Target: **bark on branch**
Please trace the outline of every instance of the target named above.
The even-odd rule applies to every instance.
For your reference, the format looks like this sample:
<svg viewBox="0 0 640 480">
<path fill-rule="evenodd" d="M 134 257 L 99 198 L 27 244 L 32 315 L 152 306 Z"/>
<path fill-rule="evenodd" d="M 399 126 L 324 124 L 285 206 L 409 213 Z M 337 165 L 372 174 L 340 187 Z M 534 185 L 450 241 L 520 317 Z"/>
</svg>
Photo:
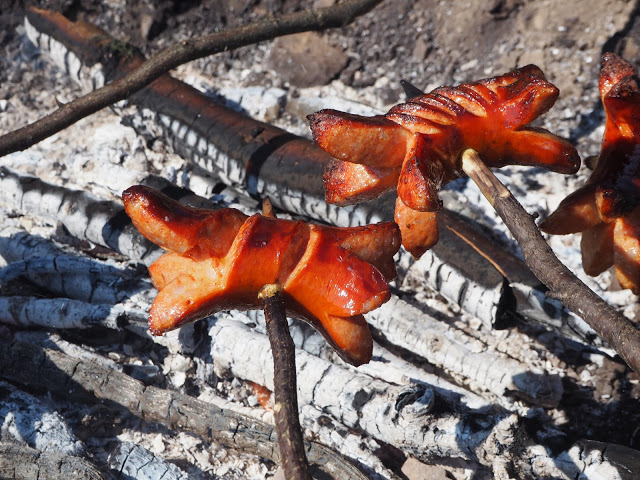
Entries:
<svg viewBox="0 0 640 480">
<path fill-rule="evenodd" d="M 604 340 L 608 342 L 635 372 L 640 373 L 640 331 L 590 289 L 559 261 L 541 234 L 531 217 L 484 163 L 476 152 L 470 149 L 462 154 L 462 168 L 474 181 L 505 223 L 522 249 L 525 261 L 534 274 L 550 289 L 549 295 L 562 301 L 565 306 L 583 318 Z"/>
<path fill-rule="evenodd" d="M 206 56 L 286 35 L 312 30 L 340 27 L 346 25 L 378 4 L 383 0 L 350 0 L 331 7 L 314 9 L 277 16 L 270 15 L 254 23 L 226 31 L 213 33 L 190 41 L 185 41 L 171 46 L 149 59 L 129 74 L 93 92 L 64 105 L 54 112 L 29 125 L 0 137 L 0 157 L 16 151 L 25 149 L 101 109 L 126 98 L 150 83 L 164 73 L 184 63 Z"/>
</svg>

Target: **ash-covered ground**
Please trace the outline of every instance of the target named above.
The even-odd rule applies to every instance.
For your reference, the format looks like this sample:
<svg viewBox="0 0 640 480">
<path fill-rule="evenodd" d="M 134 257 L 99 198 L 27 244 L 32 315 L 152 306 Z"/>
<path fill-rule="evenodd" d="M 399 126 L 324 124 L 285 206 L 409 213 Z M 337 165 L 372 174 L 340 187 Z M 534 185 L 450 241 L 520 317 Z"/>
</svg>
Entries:
<svg viewBox="0 0 640 480">
<path fill-rule="evenodd" d="M 616 51 L 637 66 L 640 61 L 640 26 L 637 1 L 544 0 L 531 2 L 517 0 L 473 1 L 388 0 L 346 28 L 277 39 L 193 62 L 172 72 L 179 78 L 241 104 L 252 115 L 301 135 L 310 136 L 304 116 L 318 109 L 348 104 L 364 113 L 383 112 L 406 98 L 399 81 L 405 79 L 424 91 L 499 74 L 530 63 L 537 64 L 561 91 L 557 104 L 539 121 L 539 125 L 575 142 L 582 159 L 598 154 L 603 127 L 603 114 L 597 87 L 600 55 L 605 51 Z M 287 12 L 312 6 L 331 6 L 334 0 L 304 0 L 112 1 L 42 1 L 40 7 L 55 9 L 74 19 L 84 19 L 100 26 L 117 38 L 133 43 L 149 56 L 170 44 L 199 35 L 241 25 L 271 13 Z M 171 179 L 184 163 L 161 144 L 147 145 L 113 113 L 104 111 L 28 151 L 29 159 L 13 154 L 12 162 L 43 178 L 115 198 L 124 187 L 116 182 L 75 184 L 75 171 L 106 161 L 125 166 L 144 166 Z M 559 359 L 553 368 L 563 370 L 565 393 L 561 404 L 553 413 L 566 435 L 605 441 L 639 449 L 640 437 L 637 427 L 640 418 L 638 377 L 617 361 L 602 355 L 595 363 L 586 358 Z M 64 74 L 52 67 L 23 37 L 23 2 L 3 2 L 0 8 L 0 47 L 0 133 L 4 133 L 36 119 L 80 93 Z M 101 424 L 99 408 L 77 413 L 61 412 L 74 418 L 80 438 L 88 440 L 96 433 L 138 442 L 158 454 L 174 460 L 197 478 L 263 478 L 274 473 L 275 465 L 235 456 L 218 449 L 203 455 L 201 442 L 194 437 L 162 431 L 143 431 L 126 419 L 123 425 Z M 585 165 L 577 175 L 568 177 L 528 168 L 505 168 L 500 175 L 529 212 L 545 217 L 590 174 Z M 591 280 L 580 269 L 579 237 L 556 237 L 549 240 L 560 258 L 602 296 L 635 322 L 640 314 L 638 298 L 620 289 L 611 271 Z M 477 213 L 477 220 L 508 249 L 519 254 L 506 229 L 471 183 L 463 179 L 449 187 L 464 194 Z M 188 379 L 196 369 L 193 360 L 181 358 L 165 359 L 162 368 L 175 388 L 198 390 L 197 379 Z M 220 379 L 217 390 L 253 406 L 255 399 L 246 385 L 237 379 Z M 108 353 L 114 344 L 126 343 L 120 337 L 95 341 L 92 348 L 116 361 L 133 362 L 131 348 Z M 464 468 L 451 468 L 448 474 L 461 478 L 472 478 Z M 83 342 L 74 332 L 66 340 Z M 255 100 L 239 99 L 232 95 L 255 96 Z M 413 473 L 411 479 L 426 478 Z"/>
</svg>

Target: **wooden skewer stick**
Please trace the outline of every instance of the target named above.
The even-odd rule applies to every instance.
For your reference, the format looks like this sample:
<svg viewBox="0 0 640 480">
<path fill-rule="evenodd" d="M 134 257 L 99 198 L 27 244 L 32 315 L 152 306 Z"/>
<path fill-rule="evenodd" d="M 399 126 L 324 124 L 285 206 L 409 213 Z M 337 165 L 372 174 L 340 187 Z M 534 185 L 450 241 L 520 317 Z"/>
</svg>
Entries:
<svg viewBox="0 0 640 480">
<path fill-rule="evenodd" d="M 266 321 L 266 328 L 271 346 L 274 364 L 274 415 L 282 466 L 287 480 L 311 480 L 308 463 L 305 452 L 298 408 L 295 357 L 295 347 L 290 334 L 286 318 L 284 302 L 282 295 L 282 286 L 275 284 L 264 285 L 258 296 L 263 302 Z"/>
<path fill-rule="evenodd" d="M 298 409 L 295 355 L 295 346 L 291 337 L 286 317 L 286 311 L 282 294 L 282 287 L 278 284 L 266 284 L 260 291 L 258 297 L 263 303 L 267 332 L 271 347 L 274 364 L 274 415 L 282 466 L 287 480 L 311 480 L 308 462 L 304 448 L 304 444 Z M 265 196 L 262 205 L 262 214 L 267 217 L 276 218 L 270 198 Z"/>
<path fill-rule="evenodd" d="M 482 161 L 478 153 L 472 149 L 466 149 L 462 155 L 462 169 L 477 185 L 509 229 L 522 250 L 525 262 L 537 278 L 549 288 L 548 295 L 559 300 L 569 309 L 584 319 L 586 323 L 612 347 L 635 372 L 640 373 L 640 331 L 622 315 L 615 310 L 590 289 L 563 264 L 557 258 L 541 234 L 532 218 L 508 190 Z"/>
</svg>

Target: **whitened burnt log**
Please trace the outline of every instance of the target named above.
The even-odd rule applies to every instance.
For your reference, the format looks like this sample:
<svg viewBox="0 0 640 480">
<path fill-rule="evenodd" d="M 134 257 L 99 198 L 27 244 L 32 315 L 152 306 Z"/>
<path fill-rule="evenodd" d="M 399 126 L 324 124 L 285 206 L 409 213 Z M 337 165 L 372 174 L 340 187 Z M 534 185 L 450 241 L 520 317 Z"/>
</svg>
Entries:
<svg viewBox="0 0 640 480">
<path fill-rule="evenodd" d="M 71 328 L 78 329 L 88 329 L 96 327 L 110 328 L 116 330 L 125 329 L 140 337 L 145 338 L 168 348 L 171 353 L 192 354 L 202 339 L 196 324 L 189 325 L 160 337 L 153 337 L 148 329 L 148 307 L 151 301 L 138 298 L 145 307 L 140 309 L 140 303 L 134 305 L 130 302 L 115 305 L 95 304 L 64 298 L 46 298 L 19 296 L 0 296 L 0 324 L 24 328 L 42 327 L 53 331 Z"/>
<path fill-rule="evenodd" d="M 327 414 L 310 405 L 300 405 L 300 420 L 307 433 L 311 432 L 311 437 L 316 441 L 342 454 L 356 464 L 366 475 L 369 480 L 395 480 L 399 477 L 385 466 L 376 453 L 382 448 L 382 444 L 369 436 L 363 435 L 353 429 L 346 426 Z M 273 413 L 261 407 L 247 407 L 241 404 L 222 399 L 208 388 L 200 396 L 200 398 L 221 408 L 254 418 L 258 420 L 269 424 L 273 423 Z"/>
<path fill-rule="evenodd" d="M 85 459 L 59 452 L 43 452 L 22 445 L 0 444 L 0 478 L 4 479 L 21 480 L 103 480 L 103 476 L 98 469 Z"/>
<path fill-rule="evenodd" d="M 508 409 L 514 408 L 509 397 L 524 400 L 530 404 L 553 407 L 559 403 L 563 393 L 561 378 L 546 371 L 541 363 L 537 365 L 531 363 L 529 358 L 520 361 L 494 350 L 479 349 L 477 340 L 441 322 L 392 294 L 391 300 L 379 309 L 366 315 L 367 320 L 391 346 L 400 347 L 420 356 L 438 369 L 445 371 L 467 386 L 471 391 L 464 390 L 445 381 L 418 369 L 405 362 L 406 375 L 416 380 L 439 385 L 444 389 L 462 396 L 471 404 L 478 406 L 488 403 L 486 392 L 491 392 L 491 401 L 500 403 Z M 290 330 L 296 346 L 316 356 L 333 362 L 342 363 L 322 338 L 312 329 L 296 322 L 290 322 Z M 265 332 L 263 315 L 257 311 L 241 312 L 233 311 L 230 318 Z M 362 367 L 375 373 L 378 369 L 397 368 L 399 359 L 384 349 L 378 351 L 382 355 L 379 364 L 374 356 L 372 365 Z M 377 378 L 387 378 L 380 373 Z"/>
<path fill-rule="evenodd" d="M 123 480 L 188 480 L 188 475 L 177 466 L 155 455 L 145 448 L 130 442 L 123 442 L 116 447 L 109 456 L 108 461 L 110 468 L 118 473 L 119 477 Z"/>
<path fill-rule="evenodd" d="M 156 258 L 160 253 L 158 248 L 139 234 L 128 220 L 122 206 L 111 201 L 101 200 L 80 190 L 73 190 L 47 183 L 35 177 L 24 175 L 0 166 L 0 206 L 7 209 L 48 219 L 53 222 L 60 222 L 76 238 L 89 240 L 95 244 L 110 248 L 136 261 L 149 262 Z"/>
<path fill-rule="evenodd" d="M 475 383 L 475 388 L 483 388 L 491 392 L 499 398 L 508 393 L 538 405 L 553 407 L 557 405 L 563 393 L 561 379 L 556 375 L 551 375 L 541 369 L 537 369 L 496 352 L 478 351 L 472 348 L 469 341 L 441 322 L 432 319 L 422 311 L 395 297 L 378 309 L 366 315 L 367 321 L 385 335 L 388 341 L 423 357 L 433 364 L 461 378 Z"/>
<path fill-rule="evenodd" d="M 437 292 L 472 316 L 479 319 L 490 328 L 508 323 L 508 313 L 514 314 L 513 304 L 509 305 L 510 293 L 504 277 L 483 258 L 474 251 L 467 248 L 460 248 L 463 242 L 454 234 L 441 230 L 439 242 L 433 252 L 428 252 L 410 267 L 403 281 L 427 287 Z"/>
<path fill-rule="evenodd" d="M 580 440 L 568 450 L 558 455 L 552 463 L 543 455 L 536 458 L 532 464 L 532 470 L 539 478 L 586 479 L 633 480 L 640 478 L 640 452 L 620 445 L 589 440 Z"/>
<path fill-rule="evenodd" d="M 65 455 L 80 456 L 84 454 L 84 446 L 75 436 L 68 427 L 61 415 L 53 409 L 51 404 L 47 404 L 38 398 L 34 396 L 16 389 L 13 385 L 5 382 L 0 382 L 0 434 L 3 441 L 10 441 L 14 443 L 20 443 L 44 452 L 57 452 Z"/>
<path fill-rule="evenodd" d="M 537 438 L 550 440 L 555 446 L 540 444 L 530 437 L 521 417 L 515 414 L 503 413 L 475 412 L 460 405 L 456 408 L 438 403 L 441 399 L 437 396 L 433 400 L 434 413 L 430 413 L 430 401 L 427 392 L 414 386 L 406 389 L 388 384 L 383 388 L 375 388 L 385 382 L 373 380 L 349 367 L 345 369 L 298 351 L 299 397 L 301 404 L 301 420 L 304 425 L 314 424 L 314 415 L 306 419 L 311 411 L 321 411 L 348 427 L 362 431 L 400 448 L 405 452 L 427 462 L 445 459 L 459 458 L 475 462 L 490 468 L 495 478 L 508 479 L 516 472 L 516 478 L 563 478 L 568 480 L 577 477 L 587 465 L 595 475 L 605 475 L 599 478 L 624 478 L 628 471 L 635 471 L 638 452 L 630 449 L 629 461 L 621 461 L 622 454 L 608 459 L 602 453 L 602 448 L 586 451 L 582 441 L 557 453 L 557 443 L 564 437 L 551 424 L 538 426 Z M 270 387 L 271 383 L 269 342 L 265 337 L 232 320 L 218 319 L 211 330 L 213 340 L 212 355 L 218 369 L 228 369 L 235 375 Z M 456 415 L 448 414 L 449 409 L 456 409 Z"/>
<path fill-rule="evenodd" d="M 106 261 L 81 255 L 77 251 L 57 245 L 49 238 L 33 235 L 20 228 L 9 226 L 0 230 L 0 258 L 8 264 L 0 272 L 0 287 L 7 286 L 21 278 L 25 279 L 55 295 L 92 303 L 112 304 L 122 302 L 140 291 L 151 288 L 151 284 L 141 273 L 125 264 L 115 262 L 111 260 Z"/>
<path fill-rule="evenodd" d="M 352 368 L 344 368 L 299 351 L 297 357 L 299 400 L 301 404 L 311 405 L 335 418 L 346 426 L 360 430 L 420 459 L 430 460 L 434 458 L 461 458 L 479 462 L 477 451 L 504 415 L 481 414 L 483 427 L 473 430 L 470 425 L 477 422 L 479 417 L 470 412 L 461 415 L 453 413 L 454 406 L 438 404 L 432 388 L 424 385 L 393 385 L 360 373 Z M 228 370 L 237 376 L 272 388 L 269 341 L 263 336 L 235 321 L 218 318 L 211 328 L 212 346 L 211 354 L 217 369 Z M 463 434 L 467 422 L 469 430 L 467 435 Z M 429 414 L 433 407 L 438 414 Z"/>
<path fill-rule="evenodd" d="M 385 335 L 392 343 L 419 354 L 435 365 L 447 371 L 456 373 L 499 396 L 508 391 L 535 404 L 551 406 L 556 404 L 561 395 L 560 383 L 558 378 L 546 375 L 542 372 L 529 371 L 528 365 L 522 365 L 513 360 L 489 352 L 473 353 L 459 343 L 453 343 L 448 340 L 448 328 L 439 322 L 430 322 L 423 313 L 394 297 L 394 302 L 371 314 L 369 321 Z M 47 192 L 49 186 L 35 178 L 15 174 L 7 177 L 8 186 L 6 192 L 19 192 L 12 194 L 6 193 L 5 197 L 14 198 L 14 204 L 20 205 L 24 203 L 20 199 L 26 195 L 24 188 L 19 187 L 25 183 L 34 186 L 26 191 Z M 126 245 L 148 245 L 144 239 L 128 225 L 119 236 Z M 101 219 L 91 220 L 95 230 L 100 230 L 100 221 L 104 222 L 103 228 L 106 230 L 115 209 L 120 206 L 111 205 L 111 215 L 103 215 Z M 75 227 L 75 231 L 92 241 L 101 240 L 86 234 L 87 229 Z M 72 193 L 61 187 L 50 187 L 66 196 Z M 415 326 L 425 321 L 429 323 L 418 331 Z M 426 337 L 432 338 L 435 344 L 425 340 Z M 85 219 L 84 224 L 91 222 Z M 69 219 L 70 227 L 73 222 Z"/>
<path fill-rule="evenodd" d="M 549 376 L 541 371 L 529 371 L 529 366 L 491 352 L 473 352 L 464 345 L 464 341 L 451 341 L 452 335 L 448 328 L 440 322 L 431 320 L 422 312 L 395 297 L 391 303 L 380 310 L 371 314 L 369 320 L 390 342 L 421 355 L 434 365 L 460 377 L 467 382 L 473 382 L 476 388 L 489 390 L 499 398 L 507 391 L 534 404 L 545 405 L 555 405 L 562 394 L 559 379 L 554 376 Z M 113 320 L 121 319 L 120 325 L 127 325 L 121 320 L 134 316 L 135 310 L 123 315 L 118 306 L 99 309 L 75 302 L 68 302 L 70 306 L 76 307 L 79 313 L 84 306 L 85 313 L 75 315 L 76 318 L 85 318 L 86 327 L 92 324 L 89 320 L 95 317 L 95 322 L 104 321 L 105 325 L 115 329 L 119 324 Z M 43 315 L 29 315 L 30 310 L 24 308 L 19 310 L 14 307 L 13 311 L 20 311 L 22 317 L 14 315 L 15 321 L 30 322 L 36 321 L 53 327 L 53 319 L 49 324 Z M 60 326 L 67 325 L 73 317 L 67 308 L 58 310 L 60 318 L 55 320 Z M 36 304 L 43 305 L 50 301 L 34 299 L 28 302 L 32 309 Z M 17 305 L 19 300 L 6 299 L 7 305 Z M 149 306 L 143 302 L 137 310 L 144 311 Z M 132 326 L 137 323 L 131 320 Z M 417 330 L 417 325 L 423 326 Z M 75 326 L 80 326 L 76 321 Z"/>
<path fill-rule="evenodd" d="M 48 256 L 55 256 L 64 252 L 54 242 L 52 238 L 46 238 L 36 235 L 32 235 L 21 228 L 9 225 L 3 227 L 0 231 L 0 255 L 6 263 L 10 263 Z"/>
<path fill-rule="evenodd" d="M 123 307 L 103 304 L 96 304 L 65 298 L 48 299 L 29 296 L 1 296 L 0 301 L 0 323 L 27 328 L 35 326 L 56 329 L 80 328 L 85 329 L 100 326 L 107 328 L 116 329 L 126 325 L 126 319 L 129 314 Z"/>
<path fill-rule="evenodd" d="M 45 182 L 38 178 L 4 167 L 0 167 L 0 206 L 8 211 L 46 219 L 53 223 L 60 222 L 74 237 L 114 250 L 134 261 L 149 265 L 161 254 L 160 248 L 146 239 L 133 227 L 120 202 L 100 199 L 83 191 L 75 190 Z M 224 195 L 218 197 L 222 202 L 214 202 L 198 196 L 188 189 L 177 187 L 161 177 L 148 175 L 141 179 L 141 183 L 158 189 L 173 198 L 195 206 L 204 206 L 208 208 L 233 207 L 246 210 L 246 205 L 235 203 L 232 198 Z M 4 251 L 9 251 L 23 247 L 29 248 L 34 239 L 17 238 L 18 244 L 11 242 L 12 229 L 1 236 L 8 239 L 2 241 Z M 56 250 L 50 248 L 44 255 L 55 254 Z M 21 256 L 13 254 L 14 258 Z M 228 195 L 235 194 L 230 191 Z"/>
<path fill-rule="evenodd" d="M 375 350 L 371 363 L 359 367 L 359 371 L 371 372 L 372 376 L 388 380 L 406 378 L 436 386 L 441 394 L 459 398 L 464 403 L 480 408 L 491 403 L 497 403 L 508 410 L 517 411 L 526 404 L 544 404 L 548 402 L 557 405 L 563 393 L 560 380 L 560 371 L 549 365 L 549 361 L 583 348 L 551 332 L 544 332 L 545 340 L 540 341 L 513 329 L 499 330 L 486 330 L 450 315 L 440 302 L 430 301 L 428 306 L 418 302 L 411 303 L 411 293 L 407 292 L 401 299 L 393 295 L 390 301 L 397 306 L 397 313 L 401 318 L 396 321 L 389 321 L 379 328 L 379 319 L 374 318 L 370 323 L 374 328 L 374 336 L 386 346 L 374 345 Z M 323 359 L 336 363 L 343 363 L 319 334 L 305 323 L 291 320 L 290 330 L 297 347 Z M 233 311 L 233 318 L 264 333 L 264 316 L 258 311 L 239 312 Z M 390 353 L 399 349 L 427 360 L 440 376 L 428 373 L 414 364 Z M 465 356 L 470 353 L 472 361 L 477 361 L 485 367 L 475 370 L 455 363 L 460 354 Z M 496 359 L 500 361 L 491 367 L 497 369 L 492 378 L 505 377 L 488 389 L 486 383 L 486 370 Z M 425 354 L 413 351 L 411 346 L 425 340 L 427 344 L 422 350 Z M 449 353 L 457 353 L 450 358 L 442 354 L 452 343 L 456 346 Z M 452 376 L 459 384 L 466 385 L 466 389 L 446 380 L 446 376 Z M 436 353 L 428 348 L 430 340 L 436 342 Z M 545 347 L 545 342 L 551 342 L 555 348 Z M 517 389 L 509 383 L 519 383 Z M 515 375 L 518 381 L 508 380 Z M 443 347 L 439 346 L 440 338 L 444 343 Z M 519 375 L 528 369 L 527 375 Z M 536 399 L 531 400 L 531 395 L 536 395 Z"/>
<path fill-rule="evenodd" d="M 39 286 L 57 295 L 85 302 L 97 304 L 112 304 L 124 301 L 134 293 L 143 289 L 147 289 L 151 286 L 149 282 L 141 279 L 139 274 L 135 270 L 119 268 L 101 261 L 75 255 L 58 254 L 43 256 L 13 263 L 0 270 L 0 286 L 6 285 L 22 277 Z"/>
<path fill-rule="evenodd" d="M 59 222 L 76 238 L 109 248 L 135 261 L 150 264 L 160 253 L 158 247 L 141 236 L 131 223 L 125 213 L 121 203 L 98 198 L 83 191 L 75 190 L 45 182 L 38 178 L 4 167 L 0 167 L 0 206 L 8 210 L 23 214 L 45 218 L 52 222 Z M 175 198 L 195 196 L 192 192 L 176 187 L 166 180 L 156 177 L 147 176 L 145 184 L 155 186 Z"/>
<path fill-rule="evenodd" d="M 251 418 L 221 409 L 213 405 L 182 394 L 144 384 L 122 373 L 91 361 L 74 358 L 61 353 L 29 344 L 0 338 L 0 370 L 2 377 L 12 382 L 36 388 L 43 388 L 53 393 L 81 402 L 103 401 L 116 408 L 124 408 L 147 421 L 161 423 L 171 429 L 191 432 L 201 436 L 207 441 L 219 443 L 225 447 L 278 461 L 274 429 L 270 426 Z M 357 468 L 322 445 L 312 442 L 304 442 L 309 460 L 336 478 L 366 479 Z"/>
<path fill-rule="evenodd" d="M 442 377 L 426 371 L 392 353 L 386 348 L 374 342 L 374 347 L 372 359 L 369 363 L 359 366 L 358 371 L 369 375 L 373 378 L 383 379 L 391 384 L 402 385 L 413 383 L 428 385 L 436 391 L 438 395 L 451 401 L 465 405 L 477 410 L 489 408 L 493 405 L 483 390 L 484 397 L 451 382 Z M 317 331 L 310 326 L 300 321 L 290 320 L 289 326 L 292 337 L 297 348 L 326 361 L 342 365 L 346 365 Z M 232 311 L 228 317 L 233 320 L 239 321 L 261 333 L 265 333 L 264 322 L 264 317 L 260 311 L 254 311 L 242 312 Z M 400 346 L 389 342 L 390 347 Z M 501 401 L 497 398 L 492 398 L 493 401 Z M 508 407 L 513 405 L 504 405 Z"/>
<path fill-rule="evenodd" d="M 125 165 L 112 163 L 113 157 L 96 161 L 90 156 L 76 154 L 65 160 L 65 170 L 61 172 L 51 169 L 50 160 L 38 150 L 27 155 L 11 155 L 3 158 L 3 165 L 12 170 L 39 178 L 45 182 L 65 186 L 69 183 L 86 185 L 98 195 L 105 196 L 117 201 L 123 191 L 133 185 L 140 184 L 155 188 L 182 203 L 208 208 L 233 207 L 243 211 L 256 207 L 257 202 L 211 176 L 193 169 L 177 172 L 165 172 L 172 180 L 148 172 L 153 168 L 148 161 L 138 161 Z M 148 154 L 143 145 L 120 145 L 116 142 L 112 147 L 112 155 L 130 155 L 129 150 L 123 153 L 122 148 L 138 149 L 144 156 Z M 142 138 L 137 138 L 138 142 L 142 143 Z M 87 169 L 87 162 L 92 166 Z"/>
<path fill-rule="evenodd" d="M 300 409 L 300 420 L 303 428 L 312 433 L 312 438 L 316 438 L 323 444 L 341 453 L 356 463 L 366 474 L 370 480 L 399 480 L 399 476 L 384 465 L 381 452 L 388 448 L 385 442 L 380 442 L 373 437 L 349 427 L 340 422 L 336 419 L 315 407 L 310 405 L 302 405 Z"/>
</svg>

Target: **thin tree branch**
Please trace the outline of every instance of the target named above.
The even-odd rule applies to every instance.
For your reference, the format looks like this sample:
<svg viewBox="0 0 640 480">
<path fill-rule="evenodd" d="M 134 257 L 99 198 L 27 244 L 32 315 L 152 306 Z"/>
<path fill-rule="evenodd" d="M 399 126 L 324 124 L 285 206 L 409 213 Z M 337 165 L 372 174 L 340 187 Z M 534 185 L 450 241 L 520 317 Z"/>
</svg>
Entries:
<svg viewBox="0 0 640 480">
<path fill-rule="evenodd" d="M 311 480 L 299 418 L 295 358 L 295 347 L 290 334 L 286 318 L 284 303 L 280 286 L 276 284 L 270 284 L 264 286 L 259 295 L 263 303 L 266 322 L 266 328 L 271 346 L 274 365 L 274 414 L 281 460 L 285 474 L 286 480 Z"/>
<path fill-rule="evenodd" d="M 108 84 L 103 87 L 64 105 L 57 110 L 31 124 L 0 137 L 0 157 L 16 151 L 23 150 L 60 131 L 79 120 L 127 97 L 146 86 L 161 75 L 180 65 L 199 58 L 282 36 L 306 31 L 340 27 L 348 24 L 380 3 L 383 0 L 349 0 L 334 6 L 317 9 L 311 9 L 279 16 L 269 15 L 254 23 L 222 32 L 218 32 L 170 46 L 145 62 L 127 75 Z"/>
<path fill-rule="evenodd" d="M 559 261 L 539 231 L 532 218 L 512 195 L 508 189 L 496 178 L 474 150 L 469 149 L 462 153 L 462 168 L 475 182 L 507 226 L 522 250 L 526 264 L 541 282 L 550 289 L 549 295 L 562 301 L 565 306 L 585 320 L 624 360 L 634 371 L 640 373 L 640 331 L 590 289 L 565 266 Z"/>
</svg>

